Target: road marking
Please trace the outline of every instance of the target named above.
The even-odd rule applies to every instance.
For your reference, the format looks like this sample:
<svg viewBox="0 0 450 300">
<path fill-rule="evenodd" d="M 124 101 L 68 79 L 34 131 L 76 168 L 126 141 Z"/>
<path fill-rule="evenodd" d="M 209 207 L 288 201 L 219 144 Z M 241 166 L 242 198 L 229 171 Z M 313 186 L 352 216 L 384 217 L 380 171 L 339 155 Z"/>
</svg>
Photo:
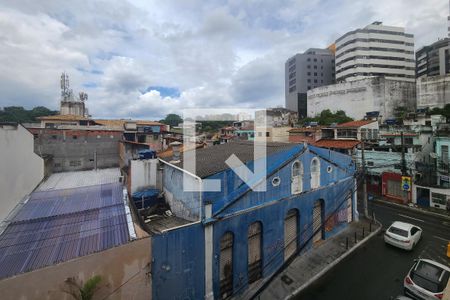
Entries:
<svg viewBox="0 0 450 300">
<path fill-rule="evenodd" d="M 400 216 L 406 218 L 415 220 L 421 222 L 426 222 L 423 220 L 419 219 L 405 215 L 401 214 L 397 214 Z"/>
<path fill-rule="evenodd" d="M 447 242 L 450 242 L 449 240 L 438 236 L 433 235 L 434 238 Z"/>
</svg>

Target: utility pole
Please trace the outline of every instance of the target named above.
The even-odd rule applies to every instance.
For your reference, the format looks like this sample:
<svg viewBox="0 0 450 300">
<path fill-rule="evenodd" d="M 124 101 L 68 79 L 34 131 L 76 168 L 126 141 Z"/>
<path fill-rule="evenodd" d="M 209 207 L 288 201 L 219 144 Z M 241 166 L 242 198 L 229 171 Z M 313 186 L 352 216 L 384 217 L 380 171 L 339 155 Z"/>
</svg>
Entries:
<svg viewBox="0 0 450 300">
<path fill-rule="evenodd" d="M 363 140 L 362 142 L 362 151 L 361 155 L 362 159 L 362 166 L 363 186 L 363 202 L 364 214 L 367 219 L 369 215 L 368 213 L 368 209 L 367 190 L 366 174 L 365 157 L 365 145 Z"/>
<path fill-rule="evenodd" d="M 402 176 L 408 176 L 406 162 L 405 156 L 404 139 L 404 134 L 402 130 L 401 133 L 401 168 Z M 403 202 L 405 205 L 408 201 L 408 191 L 403 190 L 403 186 L 402 186 L 403 194 Z M 403 182 L 403 180 L 401 181 Z M 403 183 L 401 184 L 403 185 Z"/>
</svg>

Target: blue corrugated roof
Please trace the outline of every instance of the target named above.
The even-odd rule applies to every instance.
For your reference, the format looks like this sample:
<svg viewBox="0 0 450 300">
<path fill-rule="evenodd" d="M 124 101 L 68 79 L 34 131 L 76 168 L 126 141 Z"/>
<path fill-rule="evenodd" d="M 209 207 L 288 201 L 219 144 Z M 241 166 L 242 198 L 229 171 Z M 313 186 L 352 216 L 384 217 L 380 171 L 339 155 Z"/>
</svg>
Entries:
<svg viewBox="0 0 450 300">
<path fill-rule="evenodd" d="M 33 193 L 29 200 L 12 220 L 0 237 L 0 279 L 20 273 L 51 265 L 120 245 L 130 240 L 123 200 L 122 187 L 120 183 L 114 183 L 80 188 L 57 190 Z"/>
</svg>

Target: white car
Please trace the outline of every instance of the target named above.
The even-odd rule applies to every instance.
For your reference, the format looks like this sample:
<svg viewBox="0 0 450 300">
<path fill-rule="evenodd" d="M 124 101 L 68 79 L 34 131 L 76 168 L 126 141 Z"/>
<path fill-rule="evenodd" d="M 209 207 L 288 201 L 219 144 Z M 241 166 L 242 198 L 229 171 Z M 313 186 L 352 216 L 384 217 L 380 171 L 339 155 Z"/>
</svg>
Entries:
<svg viewBox="0 0 450 300">
<path fill-rule="evenodd" d="M 444 291 L 449 280 L 450 272 L 450 268 L 434 261 L 426 259 L 417 259 L 404 280 L 404 291 L 405 295 L 421 299 L 442 299 Z"/>
<path fill-rule="evenodd" d="M 407 250 L 412 250 L 414 246 L 418 243 L 421 237 L 422 233 L 422 229 L 419 227 L 412 224 L 396 221 L 386 230 L 384 237 L 385 243 Z"/>
</svg>

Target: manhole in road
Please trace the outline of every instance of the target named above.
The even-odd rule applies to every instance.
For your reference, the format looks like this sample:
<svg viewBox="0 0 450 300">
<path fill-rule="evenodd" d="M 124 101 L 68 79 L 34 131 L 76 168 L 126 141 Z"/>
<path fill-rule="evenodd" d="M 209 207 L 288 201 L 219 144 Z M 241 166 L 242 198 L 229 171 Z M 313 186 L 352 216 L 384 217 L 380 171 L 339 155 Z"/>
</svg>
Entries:
<svg viewBox="0 0 450 300">
<path fill-rule="evenodd" d="M 293 283 L 293 279 L 291 278 L 287 275 L 283 275 L 282 277 L 281 275 L 281 279 L 285 284 L 289 285 Z"/>
</svg>

